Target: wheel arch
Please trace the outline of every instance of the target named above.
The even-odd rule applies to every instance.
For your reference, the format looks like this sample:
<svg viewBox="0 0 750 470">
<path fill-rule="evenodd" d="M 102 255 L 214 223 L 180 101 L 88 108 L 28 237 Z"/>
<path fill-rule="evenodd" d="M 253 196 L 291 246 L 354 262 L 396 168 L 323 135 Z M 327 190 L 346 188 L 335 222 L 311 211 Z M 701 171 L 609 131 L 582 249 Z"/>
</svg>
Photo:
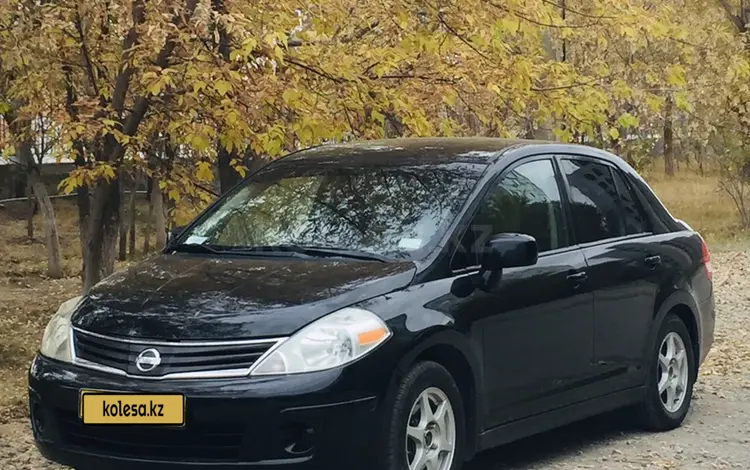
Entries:
<svg viewBox="0 0 750 470">
<path fill-rule="evenodd" d="M 423 361 L 431 361 L 439 364 L 446 368 L 455 381 L 461 393 L 466 424 L 466 441 L 465 458 L 470 459 L 476 452 L 481 426 L 480 418 L 483 414 L 482 383 L 480 362 L 473 350 L 470 341 L 458 331 L 444 329 L 425 334 L 400 360 L 392 377 L 389 390 L 394 390 L 399 382 L 414 364 Z"/>
<path fill-rule="evenodd" d="M 701 354 L 701 333 L 697 305 L 693 297 L 688 292 L 680 290 L 673 293 L 664 300 L 659 307 L 655 310 L 654 319 L 650 333 L 650 341 L 647 342 L 647 347 L 652 348 L 656 341 L 659 330 L 661 326 L 668 314 L 673 313 L 677 315 L 683 322 L 687 328 L 690 335 L 695 361 L 696 374 L 699 366 Z M 650 357 L 648 352 L 644 357 Z"/>
</svg>

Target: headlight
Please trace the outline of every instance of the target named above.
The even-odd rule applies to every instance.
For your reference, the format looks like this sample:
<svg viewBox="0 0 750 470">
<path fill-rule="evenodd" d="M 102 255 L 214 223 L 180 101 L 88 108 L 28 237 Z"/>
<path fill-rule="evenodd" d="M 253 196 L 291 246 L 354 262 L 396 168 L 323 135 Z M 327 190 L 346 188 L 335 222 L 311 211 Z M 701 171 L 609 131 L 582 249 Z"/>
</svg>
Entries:
<svg viewBox="0 0 750 470">
<path fill-rule="evenodd" d="M 391 336 L 391 332 L 382 320 L 376 315 L 364 309 L 350 307 L 332 313 L 310 324 L 291 337 L 253 368 L 251 375 L 272 375 L 305 373 L 335 368 L 359 359 L 379 346 Z"/>
<path fill-rule="evenodd" d="M 40 353 L 49 358 L 69 363 L 73 362 L 73 345 L 71 339 L 71 318 L 82 297 L 78 296 L 63 303 L 48 323 L 44 333 L 40 349 Z"/>
</svg>

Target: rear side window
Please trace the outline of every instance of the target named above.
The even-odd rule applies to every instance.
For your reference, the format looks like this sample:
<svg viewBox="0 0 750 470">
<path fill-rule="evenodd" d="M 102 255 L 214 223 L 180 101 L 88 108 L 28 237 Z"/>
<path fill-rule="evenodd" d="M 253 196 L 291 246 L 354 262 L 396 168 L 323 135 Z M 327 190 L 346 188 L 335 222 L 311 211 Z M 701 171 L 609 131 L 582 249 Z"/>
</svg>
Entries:
<svg viewBox="0 0 750 470">
<path fill-rule="evenodd" d="M 631 188 L 619 170 L 612 170 L 613 175 L 619 196 L 619 202 L 622 209 L 625 233 L 628 235 L 644 233 L 652 232 L 649 220 L 645 214 L 641 205 L 633 193 Z"/>
<path fill-rule="evenodd" d="M 640 178 L 628 175 L 627 180 L 632 186 L 637 199 L 643 203 L 643 208 L 647 213 L 653 225 L 652 230 L 653 233 L 665 233 L 673 231 L 678 231 L 684 229 L 674 221 L 670 215 L 664 208 L 661 203 L 648 185 Z"/>
<path fill-rule="evenodd" d="M 587 243 L 626 235 L 623 221 L 621 215 L 618 200 L 618 193 L 611 170 L 609 166 L 585 160 L 562 159 L 561 163 L 562 171 L 569 184 L 572 216 L 578 243 Z"/>
</svg>

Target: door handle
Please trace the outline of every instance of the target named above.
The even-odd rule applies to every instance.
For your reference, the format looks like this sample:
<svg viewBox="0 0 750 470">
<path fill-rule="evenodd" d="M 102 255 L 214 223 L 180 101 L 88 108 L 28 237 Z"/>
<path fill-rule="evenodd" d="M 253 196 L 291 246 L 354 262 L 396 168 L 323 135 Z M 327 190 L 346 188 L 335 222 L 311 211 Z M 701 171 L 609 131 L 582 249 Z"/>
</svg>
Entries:
<svg viewBox="0 0 750 470">
<path fill-rule="evenodd" d="M 573 284 L 575 289 L 578 287 L 587 280 L 587 274 L 584 270 L 580 272 L 571 273 L 567 276 L 567 280 Z"/>
<path fill-rule="evenodd" d="M 644 261 L 646 265 L 647 265 L 652 269 L 656 268 L 656 266 L 661 264 L 662 261 L 660 256 L 659 255 L 656 255 L 652 256 L 646 257 Z"/>
</svg>

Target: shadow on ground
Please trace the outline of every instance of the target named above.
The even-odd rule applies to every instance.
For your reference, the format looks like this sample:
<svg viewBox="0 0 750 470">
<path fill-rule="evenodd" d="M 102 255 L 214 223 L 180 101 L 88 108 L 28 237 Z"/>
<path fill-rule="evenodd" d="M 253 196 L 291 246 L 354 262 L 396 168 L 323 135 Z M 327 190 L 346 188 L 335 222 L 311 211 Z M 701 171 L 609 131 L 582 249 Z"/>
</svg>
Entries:
<svg viewBox="0 0 750 470">
<path fill-rule="evenodd" d="M 506 469 L 523 470 L 545 468 L 559 460 L 563 460 L 572 456 L 586 452 L 591 448 L 614 439 L 629 435 L 636 435 L 641 432 L 635 427 L 626 410 L 620 410 L 595 417 L 538 435 L 527 438 L 481 453 L 472 461 L 468 464 L 466 470 L 502 470 Z"/>
</svg>

